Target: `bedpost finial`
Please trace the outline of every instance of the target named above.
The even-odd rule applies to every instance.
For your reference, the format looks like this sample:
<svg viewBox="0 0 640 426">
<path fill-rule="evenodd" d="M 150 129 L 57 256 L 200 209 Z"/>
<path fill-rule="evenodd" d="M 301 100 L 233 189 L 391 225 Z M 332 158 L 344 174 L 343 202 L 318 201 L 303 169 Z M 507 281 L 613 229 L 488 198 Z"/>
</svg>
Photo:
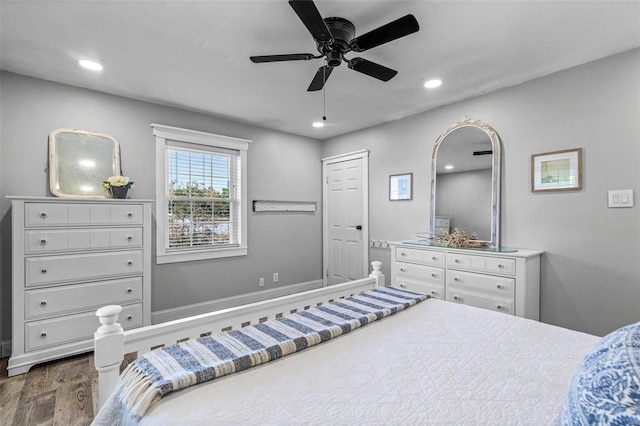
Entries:
<svg viewBox="0 0 640 426">
<path fill-rule="evenodd" d="M 117 305 L 109 305 L 101 308 L 97 310 L 95 314 L 99 320 L 102 325 L 98 328 L 97 333 L 105 334 L 109 334 L 119 332 L 123 329 L 117 322 L 119 313 L 122 311 L 122 307 Z"/>
<path fill-rule="evenodd" d="M 372 269 L 371 275 L 373 276 L 377 276 L 382 275 L 382 262 L 380 261 L 371 261 Z"/>
<path fill-rule="evenodd" d="M 374 261 L 372 262 L 371 263 L 372 267 L 372 271 L 369 275 L 369 277 L 377 279 L 376 280 L 376 287 L 384 287 L 385 285 L 385 277 L 382 271 L 382 262 L 378 261 Z"/>
</svg>

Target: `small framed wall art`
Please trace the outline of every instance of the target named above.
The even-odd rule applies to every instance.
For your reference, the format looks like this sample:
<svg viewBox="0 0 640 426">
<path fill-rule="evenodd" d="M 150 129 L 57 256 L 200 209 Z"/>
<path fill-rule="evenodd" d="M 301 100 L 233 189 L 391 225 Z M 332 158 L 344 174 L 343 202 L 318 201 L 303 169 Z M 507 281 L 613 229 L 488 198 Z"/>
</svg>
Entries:
<svg viewBox="0 0 640 426">
<path fill-rule="evenodd" d="M 531 192 L 537 192 L 562 191 L 582 190 L 582 148 L 564 150 L 531 155 Z"/>
<path fill-rule="evenodd" d="M 412 200 L 412 173 L 405 173 L 407 174 L 390 175 L 389 194 L 389 200 L 392 201 L 408 200 Z"/>
</svg>

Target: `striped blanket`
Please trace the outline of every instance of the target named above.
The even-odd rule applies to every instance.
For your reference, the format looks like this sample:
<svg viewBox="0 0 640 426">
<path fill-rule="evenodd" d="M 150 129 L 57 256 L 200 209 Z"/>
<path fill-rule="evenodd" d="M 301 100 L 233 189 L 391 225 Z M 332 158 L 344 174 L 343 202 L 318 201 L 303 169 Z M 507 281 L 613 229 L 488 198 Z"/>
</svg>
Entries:
<svg viewBox="0 0 640 426">
<path fill-rule="evenodd" d="M 226 331 L 210 336 L 190 340 L 149 352 L 137 359 L 123 371 L 115 390 L 93 421 L 94 425 L 136 424 L 153 404 L 168 393 L 259 365 L 326 341 L 409 307 L 427 298 L 429 296 L 391 287 L 383 287 L 353 296 L 237 330 Z"/>
</svg>

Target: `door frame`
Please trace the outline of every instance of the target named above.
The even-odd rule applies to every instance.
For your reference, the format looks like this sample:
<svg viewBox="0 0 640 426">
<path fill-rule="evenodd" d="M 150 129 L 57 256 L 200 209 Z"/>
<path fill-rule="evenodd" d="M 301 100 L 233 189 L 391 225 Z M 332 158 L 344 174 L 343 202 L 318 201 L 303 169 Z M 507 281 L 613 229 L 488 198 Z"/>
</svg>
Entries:
<svg viewBox="0 0 640 426">
<path fill-rule="evenodd" d="M 362 159 L 362 204 L 363 208 L 362 215 L 362 254 L 363 264 L 361 265 L 363 277 L 367 277 L 369 273 L 369 160 L 369 150 L 364 149 L 348 153 L 322 158 L 322 207 L 323 212 L 322 221 L 322 242 L 323 248 L 322 275 L 323 287 L 327 287 L 327 282 L 329 266 L 328 220 L 328 205 L 327 201 L 328 193 L 328 166 L 336 163 L 358 159 Z"/>
</svg>

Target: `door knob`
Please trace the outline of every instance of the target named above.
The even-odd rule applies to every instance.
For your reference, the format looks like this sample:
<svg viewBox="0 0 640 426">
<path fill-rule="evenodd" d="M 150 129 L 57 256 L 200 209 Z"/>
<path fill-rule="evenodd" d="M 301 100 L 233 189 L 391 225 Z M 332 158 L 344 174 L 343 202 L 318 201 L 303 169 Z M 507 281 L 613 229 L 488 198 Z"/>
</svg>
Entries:
<svg viewBox="0 0 640 426">
<path fill-rule="evenodd" d="M 362 226 L 361 225 L 357 225 L 356 228 L 356 230 L 362 230 Z"/>
</svg>

